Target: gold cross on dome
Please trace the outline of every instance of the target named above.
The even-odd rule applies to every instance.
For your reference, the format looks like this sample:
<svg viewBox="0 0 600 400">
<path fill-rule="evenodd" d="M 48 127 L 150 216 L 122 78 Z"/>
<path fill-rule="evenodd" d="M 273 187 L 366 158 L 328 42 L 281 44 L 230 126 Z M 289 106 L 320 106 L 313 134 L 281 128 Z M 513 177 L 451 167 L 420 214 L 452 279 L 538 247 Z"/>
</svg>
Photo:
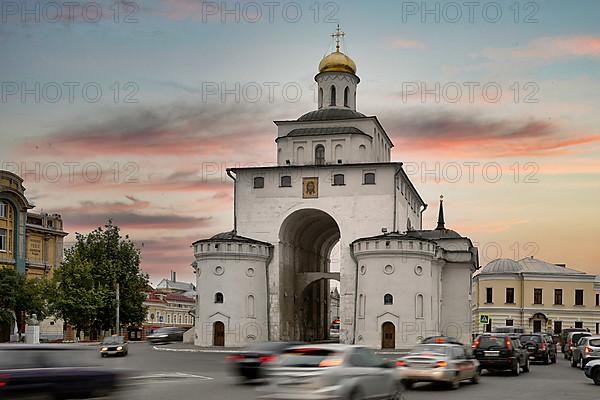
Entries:
<svg viewBox="0 0 600 400">
<path fill-rule="evenodd" d="M 340 50 L 340 42 L 341 38 L 345 36 L 345 33 L 340 30 L 340 27 L 338 23 L 337 27 L 336 32 L 332 34 L 331 35 L 332 38 L 335 38 L 336 44 L 336 51 L 339 52 Z"/>
</svg>

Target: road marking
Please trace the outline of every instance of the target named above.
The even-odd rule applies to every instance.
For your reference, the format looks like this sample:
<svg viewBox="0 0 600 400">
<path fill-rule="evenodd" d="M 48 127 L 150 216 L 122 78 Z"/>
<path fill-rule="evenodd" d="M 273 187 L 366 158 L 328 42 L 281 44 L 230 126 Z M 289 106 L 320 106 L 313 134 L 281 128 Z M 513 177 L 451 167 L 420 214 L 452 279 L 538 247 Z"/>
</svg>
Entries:
<svg viewBox="0 0 600 400">
<path fill-rule="evenodd" d="M 170 373 L 159 373 L 147 375 L 135 376 L 129 378 L 133 380 L 156 379 L 185 379 L 194 378 L 204 380 L 212 380 L 215 378 L 205 376 L 185 373 L 179 372 Z"/>
<path fill-rule="evenodd" d="M 200 349 L 186 349 L 188 348 L 181 349 L 169 348 L 157 346 L 153 346 L 153 349 L 159 351 L 182 352 L 187 352 L 210 353 L 244 353 L 248 351 L 232 350 L 222 350 Z"/>
</svg>

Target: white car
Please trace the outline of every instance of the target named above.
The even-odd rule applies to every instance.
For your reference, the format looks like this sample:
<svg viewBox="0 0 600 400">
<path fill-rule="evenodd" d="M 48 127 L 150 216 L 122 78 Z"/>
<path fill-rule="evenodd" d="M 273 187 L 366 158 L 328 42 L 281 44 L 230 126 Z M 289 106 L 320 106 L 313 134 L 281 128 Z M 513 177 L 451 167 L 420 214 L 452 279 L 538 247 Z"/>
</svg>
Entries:
<svg viewBox="0 0 600 400">
<path fill-rule="evenodd" d="M 385 361 L 367 347 L 338 344 L 309 344 L 311 345 L 295 346 L 286 350 L 267 372 L 269 385 L 261 389 L 263 399 L 309 400 L 342 399 L 347 400 L 370 399 L 386 399 L 399 400 L 403 398 L 403 386 L 399 380 L 394 363 Z"/>
</svg>

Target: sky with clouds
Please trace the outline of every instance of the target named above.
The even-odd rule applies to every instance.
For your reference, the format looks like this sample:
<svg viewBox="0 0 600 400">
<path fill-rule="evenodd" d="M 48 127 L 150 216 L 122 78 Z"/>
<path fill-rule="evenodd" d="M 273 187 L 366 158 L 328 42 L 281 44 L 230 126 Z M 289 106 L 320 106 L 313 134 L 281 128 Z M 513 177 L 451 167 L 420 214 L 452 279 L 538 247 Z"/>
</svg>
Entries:
<svg viewBox="0 0 600 400">
<path fill-rule="evenodd" d="M 424 216 L 424 227 L 434 227 L 439 194 L 445 195 L 446 224 L 479 244 L 481 265 L 497 257 L 522 258 L 529 255 L 600 275 L 600 249 L 596 239 L 600 229 L 600 91 L 600 3 L 596 1 L 485 1 L 481 2 L 341 1 L 234 1 L 165 0 L 80 2 L 71 7 L 60 1 L 0 1 L 0 6 L 0 122 L 0 166 L 24 175 L 28 196 L 38 210 L 62 213 L 68 232 L 88 232 L 111 218 L 142 247 L 143 267 L 155 282 L 176 269 L 181 279 L 193 279 L 191 242 L 232 228 L 232 185 L 224 169 L 234 166 L 271 165 L 276 159 L 274 120 L 294 119 L 315 107 L 315 76 L 320 59 L 334 48 L 330 36 L 339 21 L 346 34 L 342 49 L 355 60 L 361 80 L 357 100 L 359 112 L 378 116 L 394 143 L 393 160 L 405 162 L 405 169 L 430 207 Z"/>
</svg>

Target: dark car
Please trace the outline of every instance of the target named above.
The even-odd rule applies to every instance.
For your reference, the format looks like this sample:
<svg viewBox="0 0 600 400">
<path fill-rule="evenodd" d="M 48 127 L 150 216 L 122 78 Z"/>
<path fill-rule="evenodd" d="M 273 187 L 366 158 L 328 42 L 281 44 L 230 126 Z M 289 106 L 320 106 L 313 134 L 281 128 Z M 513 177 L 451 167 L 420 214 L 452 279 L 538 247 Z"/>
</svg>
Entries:
<svg viewBox="0 0 600 400">
<path fill-rule="evenodd" d="M 524 349 L 516 336 L 512 337 L 508 335 L 498 334 L 485 334 L 478 337 L 472 344 L 473 355 L 479 360 L 481 369 L 485 369 L 489 371 L 511 370 L 517 377 L 521 371 L 525 372 L 529 372 L 529 355 L 526 349 Z"/>
<path fill-rule="evenodd" d="M 536 361 L 541 362 L 545 365 L 552 363 L 556 363 L 556 349 L 551 338 L 543 334 L 534 333 L 536 334 L 523 334 L 519 336 L 519 340 L 524 348 L 528 351 L 530 361 Z"/>
<path fill-rule="evenodd" d="M 92 361 L 96 354 L 95 349 L 87 346 L 72 346 L 64 344 L 60 345 L 0 345 L 0 399 L 48 398 L 53 399 L 65 399 L 107 397 L 119 389 L 123 376 L 117 371 L 96 367 L 91 367 Z"/>
<path fill-rule="evenodd" d="M 300 345 L 300 342 L 292 342 L 276 341 L 274 342 L 262 342 L 251 345 L 246 350 L 230 355 L 226 359 L 230 364 L 230 368 L 233 373 L 245 380 L 253 380 L 265 378 L 264 370 L 265 366 L 277 361 L 280 355 L 291 346 Z"/>
<path fill-rule="evenodd" d="M 164 327 L 156 330 L 147 336 L 147 340 L 152 343 L 158 343 L 183 342 L 183 336 L 187 328 L 173 327 Z"/>
<path fill-rule="evenodd" d="M 574 332 L 589 332 L 589 330 L 582 328 L 566 328 L 561 331 L 559 338 L 561 348 L 561 352 L 563 353 L 565 359 L 569 358 L 568 357 L 567 344 L 567 338 L 569 333 Z"/>
<path fill-rule="evenodd" d="M 128 353 L 128 345 L 123 336 L 109 336 L 104 338 L 100 345 L 100 353 L 102 357 L 106 357 L 111 355 L 115 355 L 126 356 Z"/>
</svg>

